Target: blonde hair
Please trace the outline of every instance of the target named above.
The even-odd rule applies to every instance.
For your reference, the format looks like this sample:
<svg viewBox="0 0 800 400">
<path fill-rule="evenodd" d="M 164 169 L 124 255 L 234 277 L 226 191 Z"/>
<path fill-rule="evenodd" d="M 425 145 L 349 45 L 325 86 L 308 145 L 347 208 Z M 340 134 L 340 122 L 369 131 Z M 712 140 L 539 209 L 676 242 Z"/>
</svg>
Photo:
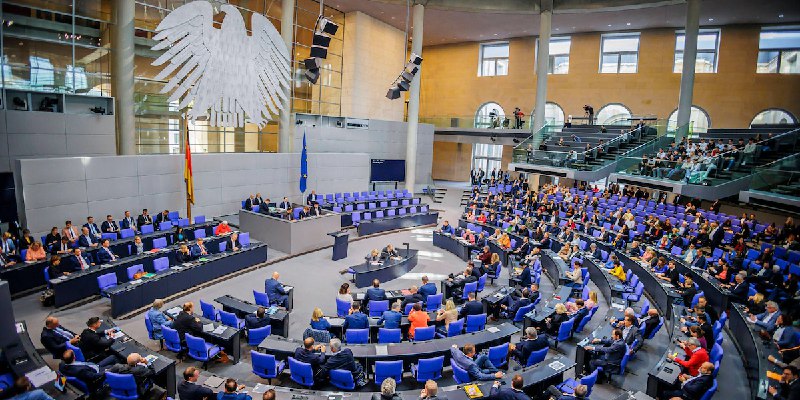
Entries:
<svg viewBox="0 0 800 400">
<path fill-rule="evenodd" d="M 318 322 L 324 315 L 323 311 L 319 308 L 317 307 L 313 309 L 312 316 L 312 321 Z"/>
<path fill-rule="evenodd" d="M 152 307 L 157 310 L 163 307 L 164 303 L 164 300 L 162 299 L 155 299 L 152 304 Z"/>
<path fill-rule="evenodd" d="M 597 304 L 598 300 L 598 296 L 596 292 L 595 291 L 591 291 L 590 290 L 588 298 L 596 304 Z"/>
<path fill-rule="evenodd" d="M 377 249 L 373 249 L 372 251 L 371 249 L 371 255 L 374 256 L 378 255 L 379 253 Z"/>
<path fill-rule="evenodd" d="M 565 314 L 567 311 L 566 306 L 562 303 L 557 303 L 554 308 L 556 313 L 559 314 Z"/>
<path fill-rule="evenodd" d="M 498 254 L 496 253 L 492 253 L 491 260 L 491 264 L 493 264 L 500 261 L 500 258 Z"/>
<path fill-rule="evenodd" d="M 456 307 L 452 299 L 448 299 L 445 304 L 445 311 L 453 310 L 457 308 Z"/>
<path fill-rule="evenodd" d="M 758 292 L 752 296 L 753 300 L 753 302 L 757 304 L 763 302 L 764 298 L 764 296 L 762 293 Z"/>
</svg>

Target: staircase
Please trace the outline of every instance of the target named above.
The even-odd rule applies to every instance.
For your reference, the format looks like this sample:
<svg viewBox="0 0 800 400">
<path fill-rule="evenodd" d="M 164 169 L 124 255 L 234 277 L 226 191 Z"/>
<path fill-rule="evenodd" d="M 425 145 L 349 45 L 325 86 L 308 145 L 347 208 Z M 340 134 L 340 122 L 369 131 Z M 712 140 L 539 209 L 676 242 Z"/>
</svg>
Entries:
<svg viewBox="0 0 800 400">
<path fill-rule="evenodd" d="M 467 205 L 472 194 L 471 190 L 464 190 L 463 189 L 461 198 L 460 203 L 461 206 L 465 206 Z"/>
</svg>

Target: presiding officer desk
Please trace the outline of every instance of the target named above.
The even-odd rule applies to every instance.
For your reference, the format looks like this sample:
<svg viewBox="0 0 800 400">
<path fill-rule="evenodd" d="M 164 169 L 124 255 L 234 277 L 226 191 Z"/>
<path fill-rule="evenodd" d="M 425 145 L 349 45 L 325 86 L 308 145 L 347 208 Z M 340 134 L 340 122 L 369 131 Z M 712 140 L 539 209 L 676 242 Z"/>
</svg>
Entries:
<svg viewBox="0 0 800 400">
<path fill-rule="evenodd" d="M 180 245 L 173 245 L 155 252 L 147 251 L 142 254 L 126 257 L 116 253 L 120 258 L 113 262 L 95 266 L 82 270 L 75 271 L 68 275 L 51 279 L 50 284 L 53 289 L 55 298 L 55 306 L 60 307 L 101 293 L 96 278 L 101 275 L 114 272 L 117 277 L 117 282 L 124 282 L 128 280 L 127 268 L 137 264 L 142 264 L 146 272 L 154 272 L 153 263 L 155 259 L 162 257 L 168 257 L 171 265 L 176 265 L 175 254 Z M 227 237 L 212 237 L 204 239 L 205 246 L 209 252 L 218 251 L 218 243 L 222 242 Z"/>
<path fill-rule="evenodd" d="M 0 269 L 0 279 L 8 281 L 12 297 L 20 296 L 35 290 L 43 289 L 47 283 L 44 276 L 44 271 L 49 265 L 50 253 L 46 260 L 34 262 L 22 262 L 7 268 Z M 164 237 L 171 243 L 175 230 L 157 231 L 153 233 L 138 236 L 142 239 L 145 250 L 153 249 L 153 240 Z M 109 248 L 118 256 L 126 256 L 130 254 L 130 247 L 134 241 L 134 237 L 111 241 Z M 194 239 L 194 231 L 198 229 L 204 229 L 209 237 L 213 232 L 213 222 L 205 222 L 188 226 L 183 228 L 187 238 Z M 73 254 L 61 256 L 62 262 L 78 267 Z M 96 259 L 94 255 L 98 249 L 94 248 L 81 248 L 85 255 L 89 255 L 92 260 Z"/>
<path fill-rule="evenodd" d="M 68 383 L 65 386 L 65 391 L 63 392 L 57 389 L 55 385 L 56 372 L 52 370 L 37 351 L 32 342 L 25 321 L 16 321 L 16 327 L 18 340 L 14 343 L 8 346 L 3 349 L 4 355 L 14 375 L 18 377 L 26 375 L 48 376 L 48 380 L 35 388 L 41 389 L 56 400 L 75 400 L 83 397 L 83 393 Z"/>
<path fill-rule="evenodd" d="M 241 209 L 239 213 L 239 230 L 250 232 L 251 237 L 265 243 L 281 252 L 292 255 L 314 250 L 331 245 L 329 233 L 341 230 L 339 214 L 325 210 L 321 216 L 310 217 L 298 220 L 290 220 Z"/>
<path fill-rule="evenodd" d="M 268 249 L 266 245 L 257 241 L 251 241 L 250 244 L 234 252 L 211 253 L 191 262 L 172 266 L 167 270 L 157 273 L 151 277 L 138 279 L 117 285 L 104 291 L 111 301 L 111 316 L 115 317 L 148 306 L 157 298 L 164 298 L 181 292 L 218 278 L 266 261 Z"/>
<path fill-rule="evenodd" d="M 524 391 L 535 399 L 539 398 L 548 386 L 563 382 L 563 374 L 574 366 L 573 362 L 562 356 L 555 356 L 533 366 L 527 367 L 506 375 L 498 380 L 503 383 L 502 387 L 510 388 L 512 379 L 515 374 L 521 375 L 524 382 Z M 329 400 L 345 397 L 349 400 L 371 400 L 376 392 L 348 392 L 344 393 L 340 390 L 332 391 L 289 388 L 281 386 L 270 386 L 259 383 L 242 380 L 237 380 L 237 383 L 245 385 L 243 392 L 247 392 L 254 399 L 260 399 L 265 391 L 271 388 L 275 390 L 275 400 Z M 451 400 L 470 400 L 461 384 L 444 387 L 439 387 L 437 398 Z M 224 391 L 223 385 L 212 387 L 205 384 L 208 379 L 213 376 L 224 378 L 203 370 L 197 382 L 217 392 Z M 420 389 L 395 392 L 404 400 L 419 400 Z M 479 387 L 484 396 L 489 395 L 493 381 L 477 381 L 473 383 Z M 373 387 L 377 389 L 381 382 L 377 382 Z"/>
<path fill-rule="evenodd" d="M 375 264 L 367 261 L 351 267 L 354 272 L 355 278 L 355 286 L 359 288 L 367 287 L 371 285 L 373 280 L 377 279 L 382 282 L 386 282 L 398 278 L 411 270 L 417 265 L 418 257 L 418 250 L 414 249 L 396 249 L 400 256 L 399 258 L 385 258 Z"/>
</svg>

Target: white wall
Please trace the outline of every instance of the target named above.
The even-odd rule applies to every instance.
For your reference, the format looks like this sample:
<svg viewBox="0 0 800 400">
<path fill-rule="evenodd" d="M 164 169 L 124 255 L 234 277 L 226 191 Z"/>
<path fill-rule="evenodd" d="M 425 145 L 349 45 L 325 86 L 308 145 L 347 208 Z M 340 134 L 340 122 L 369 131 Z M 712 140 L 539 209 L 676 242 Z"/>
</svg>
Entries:
<svg viewBox="0 0 800 400">
<path fill-rule="evenodd" d="M 186 212 L 183 175 L 184 155 L 141 155 L 137 156 L 121 156 L 21 159 L 16 162 L 15 179 L 19 215 L 23 224 L 37 237 L 48 232 L 52 226 L 62 227 L 65 220 L 69 219 L 80 226 L 88 215 L 93 215 L 98 226 L 109 213 L 119 220 L 127 209 L 136 217 L 146 207 L 153 216 L 162 209 L 179 210 L 183 216 Z M 250 153 L 197 154 L 193 156 L 195 195 L 193 214 L 211 217 L 235 213 L 241 206 L 241 202 L 252 193 L 260 192 L 264 198 L 278 199 L 287 196 L 298 203 L 302 198 L 299 191 L 300 154 Z M 309 178 L 307 195 L 311 189 L 321 193 L 368 190 L 370 156 L 366 154 L 310 153 L 308 159 Z"/>
<path fill-rule="evenodd" d="M 12 172 L 15 158 L 26 157 L 52 157 L 112 155 L 116 154 L 115 120 L 113 115 L 79 114 L 72 114 L 30 111 L 0 110 L 0 172 Z"/>
<path fill-rule="evenodd" d="M 349 129 L 332 126 L 313 126 L 305 124 L 295 126 L 294 141 L 294 149 L 302 149 L 303 132 L 306 133 L 308 152 L 323 152 L 344 153 L 348 152 L 368 154 L 370 159 L 406 159 L 407 122 L 386 121 L 371 119 L 369 123 L 369 129 Z M 420 187 L 429 183 L 431 179 L 434 127 L 429 124 L 419 124 L 417 146 L 416 187 L 418 192 Z M 366 173 L 369 180 L 369 166 Z"/>
</svg>

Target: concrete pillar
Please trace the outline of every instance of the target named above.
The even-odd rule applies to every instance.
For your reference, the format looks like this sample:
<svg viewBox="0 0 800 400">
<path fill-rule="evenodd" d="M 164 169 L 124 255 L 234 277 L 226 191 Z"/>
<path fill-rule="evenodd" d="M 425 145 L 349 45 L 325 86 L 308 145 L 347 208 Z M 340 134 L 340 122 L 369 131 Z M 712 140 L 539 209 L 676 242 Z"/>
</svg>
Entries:
<svg viewBox="0 0 800 400">
<path fill-rule="evenodd" d="M 697 49 L 697 43 L 699 28 L 699 18 L 700 14 L 701 0 L 688 0 L 687 5 L 687 17 L 685 27 L 685 44 L 684 48 L 677 121 L 677 128 L 684 126 L 690 122 L 692 101 L 693 95 Z M 675 141 L 681 140 L 686 132 L 679 129 L 676 133 Z"/>
<path fill-rule="evenodd" d="M 294 127 L 292 121 L 292 102 L 291 98 L 294 82 L 290 82 L 289 87 L 283 91 L 287 99 L 283 101 L 283 109 L 280 113 L 278 145 L 278 152 L 283 153 L 292 152 L 293 146 L 293 135 Z M 295 55 L 293 51 L 294 33 L 294 22 L 295 0 L 282 0 L 281 32 L 281 36 L 290 54 L 290 60 L 295 60 Z M 295 65 L 291 63 L 290 72 L 293 77 Z"/>
<path fill-rule="evenodd" d="M 114 22 L 111 38 L 112 73 L 113 95 L 116 100 L 115 110 L 117 130 L 118 153 L 122 155 L 133 155 L 137 154 L 135 142 L 134 80 L 134 26 L 135 2 L 128 0 L 113 0 Z"/>
<path fill-rule="evenodd" d="M 547 88 L 549 57 L 549 45 L 551 33 L 552 9 L 552 1 L 548 5 L 546 1 L 542 1 L 542 5 L 540 13 L 540 30 L 537 53 L 537 75 L 536 98 L 534 113 L 534 118 L 533 131 L 536 132 L 545 125 L 545 108 L 547 100 Z"/>
<path fill-rule="evenodd" d="M 417 135 L 419 114 L 421 71 L 419 71 L 411 84 L 409 93 L 408 114 L 407 124 L 408 126 L 407 134 L 406 157 L 406 189 L 413 193 L 416 181 L 416 169 Z M 424 18 L 424 5 L 418 3 L 413 6 L 413 21 L 412 52 L 422 57 L 423 24 Z"/>
</svg>

